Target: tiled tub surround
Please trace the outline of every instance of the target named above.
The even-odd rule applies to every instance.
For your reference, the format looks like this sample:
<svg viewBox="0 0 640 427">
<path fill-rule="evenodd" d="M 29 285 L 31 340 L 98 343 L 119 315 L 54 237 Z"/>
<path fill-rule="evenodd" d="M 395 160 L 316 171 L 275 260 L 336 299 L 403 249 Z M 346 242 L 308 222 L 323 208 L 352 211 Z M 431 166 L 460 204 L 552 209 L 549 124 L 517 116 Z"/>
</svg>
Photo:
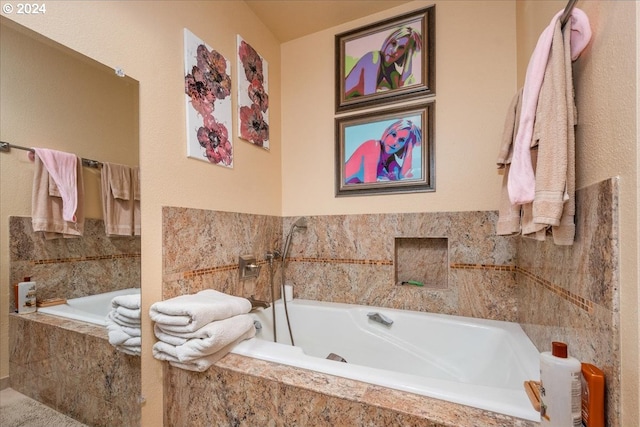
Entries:
<svg viewBox="0 0 640 427">
<path fill-rule="evenodd" d="M 619 381 L 617 287 L 617 183 L 614 179 L 577 191 L 577 241 L 573 248 L 557 247 L 550 243 L 495 236 L 496 212 L 468 212 L 308 216 L 308 229 L 295 231 L 286 270 L 287 282 L 293 284 L 296 298 L 351 303 L 520 322 L 541 352 L 548 350 L 551 340 L 568 341 L 571 355 L 603 368 L 609 378 L 607 384 L 609 425 L 617 425 Z M 167 367 L 165 371 L 165 424 L 174 425 L 236 424 L 241 425 L 303 425 L 313 419 L 314 425 L 384 425 L 403 424 L 429 426 L 502 425 L 536 425 L 483 411 L 370 385 L 230 354 L 202 374 Z M 168 207 L 163 210 L 164 236 L 164 299 L 210 287 L 244 297 L 253 292 L 262 299 L 268 299 L 269 268 L 263 268 L 257 281 L 245 283 L 238 282 L 237 255 L 251 252 L 261 260 L 264 252 L 280 246 L 294 219 Z M 436 288 L 395 285 L 395 238 L 431 238 L 448 240 L 448 273 L 445 288 Z M 275 283 L 279 283 L 279 263 L 276 263 Z M 605 283 L 609 293 L 603 296 L 601 283 Z"/>
<path fill-rule="evenodd" d="M 117 351 L 109 344 L 106 328 L 86 323 L 42 314 L 17 315 L 12 313 L 9 317 L 10 383 L 12 388 L 88 425 L 139 425 L 140 409 L 138 398 L 140 394 L 140 358 L 126 355 Z M 86 219 L 84 236 L 80 238 L 47 240 L 32 231 L 30 217 L 10 217 L 10 286 L 28 276 L 37 282 L 37 299 L 58 298 L 69 299 L 126 288 L 140 287 L 140 237 L 106 237 L 102 220 Z M 9 307 L 14 307 L 14 293 L 10 291 Z"/>
<path fill-rule="evenodd" d="M 494 236 L 495 213 L 468 212 L 462 213 L 315 216 L 308 218 L 308 230 L 297 230 L 293 237 L 286 271 L 287 281 L 294 284 L 295 297 L 464 315 L 514 321 L 517 315 L 515 295 L 515 269 L 503 266 L 513 266 L 516 241 Z M 199 374 L 169 367 L 165 367 L 165 425 L 304 425 L 312 422 L 317 425 L 359 425 L 363 423 L 388 424 L 472 426 L 481 420 L 483 425 L 535 425 L 530 422 L 362 383 L 230 354 L 205 373 Z M 163 211 L 164 268 L 163 295 L 165 299 L 210 288 L 241 296 L 255 295 L 259 299 L 269 299 L 269 267 L 264 258 L 266 252 L 279 248 L 295 219 L 235 213 L 166 207 Z M 448 255 L 438 254 L 448 272 L 444 285 L 437 288 L 394 285 L 395 237 L 417 239 L 434 237 L 448 243 Z M 253 254 L 263 266 L 258 279 L 239 282 L 237 264 L 239 254 Z M 280 279 L 280 262 L 274 264 L 276 285 Z"/>
<path fill-rule="evenodd" d="M 182 208 L 164 207 L 163 212 L 163 299 L 167 299 L 180 295 L 197 293 L 201 290 L 212 288 L 233 295 L 248 297 L 252 295 L 258 300 L 270 300 L 269 271 L 269 264 L 266 260 L 266 254 L 282 247 L 282 221 L 281 217 Z M 238 264 L 240 255 L 253 255 L 261 269 L 258 277 L 239 281 Z M 280 278 L 279 262 L 273 262 L 274 278 Z M 280 298 L 278 288 L 276 298 Z"/>
<path fill-rule="evenodd" d="M 292 243 L 286 274 L 286 281 L 294 285 L 294 294 L 297 298 L 357 304 L 512 321 L 517 321 L 517 304 L 515 296 L 515 274 L 513 268 L 515 260 L 516 241 L 495 235 L 494 227 L 497 217 L 495 212 L 452 212 L 448 213 L 433 213 L 342 215 L 308 217 L 308 230 L 295 233 Z M 401 275 L 410 269 L 401 266 L 424 263 L 423 276 L 417 279 L 426 283 L 424 287 L 396 284 L 396 277 L 401 281 L 413 277 Z M 440 260 L 441 265 L 437 268 L 428 265 L 419 255 L 433 251 L 432 257 Z M 414 241 L 423 249 L 403 250 L 402 241 Z M 448 254 L 442 254 L 442 241 L 448 241 Z M 284 218 L 284 229 L 288 230 L 291 218 Z M 435 279 L 436 286 L 430 286 L 429 275 Z M 416 257 L 407 259 L 401 256 Z"/>
<path fill-rule="evenodd" d="M 619 255 L 618 209 L 619 183 L 617 177 L 593 185 L 577 192 L 577 216 L 576 242 L 570 247 L 555 246 L 550 242 L 538 242 L 526 239 L 520 240 L 517 252 L 518 278 L 519 323 L 540 351 L 551 351 L 551 341 L 558 340 L 567 342 L 570 354 L 584 362 L 592 363 L 604 371 L 606 378 L 606 414 L 608 426 L 620 426 L 620 404 L 619 399 L 620 381 L 619 288 Z"/>
<path fill-rule="evenodd" d="M 9 217 L 10 246 L 10 286 L 22 281 L 24 277 L 29 277 L 37 283 L 37 299 L 60 298 L 68 299 L 140 286 L 140 237 L 106 237 L 104 230 L 104 221 L 95 219 L 86 219 L 83 237 L 75 238 L 46 240 L 41 235 L 32 232 L 31 217 Z M 10 307 L 14 307 L 14 294 L 10 291 Z"/>
<path fill-rule="evenodd" d="M 164 370 L 165 416 L 165 426 L 311 426 L 317 427 L 352 426 L 489 427 L 536 427 L 538 423 L 517 419 L 470 407 L 355 381 L 232 354 L 229 354 L 203 373 L 188 372 L 169 366 Z"/>
<path fill-rule="evenodd" d="M 57 410 L 89 426 L 138 426 L 140 422 L 140 398 L 141 391 L 140 358 L 121 353 L 108 343 L 107 329 L 90 324 L 38 313 L 23 315 L 9 314 L 10 374 L 10 387 Z"/>
<path fill-rule="evenodd" d="M 360 304 L 513 321 L 518 320 L 515 287 L 515 265 L 516 240 L 495 236 L 493 225 L 497 217 L 495 212 L 442 213 L 314 216 L 308 218 L 308 229 L 294 232 L 286 268 L 287 283 L 294 283 L 294 295 L 299 298 Z M 283 236 L 296 218 L 287 218 L 181 208 L 165 207 L 163 211 L 164 270 L 163 275 L 163 299 L 211 288 L 244 297 L 254 294 L 257 299 L 269 299 L 269 266 L 264 257 L 267 252 L 282 248 Z M 440 256 L 448 272 L 445 286 L 439 289 L 395 285 L 394 244 L 396 237 L 428 239 L 434 236 L 441 242 L 444 235 L 448 240 L 448 258 Z M 258 278 L 240 282 L 238 278 L 238 257 L 241 253 L 254 255 L 262 268 Z M 280 262 L 275 262 L 274 267 L 276 285 L 280 279 Z"/>
</svg>

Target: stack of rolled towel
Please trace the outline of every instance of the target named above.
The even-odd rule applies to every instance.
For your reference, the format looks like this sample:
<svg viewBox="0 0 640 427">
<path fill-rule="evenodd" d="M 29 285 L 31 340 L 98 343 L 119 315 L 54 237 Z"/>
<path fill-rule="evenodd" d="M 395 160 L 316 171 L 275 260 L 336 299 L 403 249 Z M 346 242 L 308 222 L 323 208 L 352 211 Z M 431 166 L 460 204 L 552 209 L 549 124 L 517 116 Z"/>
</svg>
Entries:
<svg viewBox="0 0 640 427">
<path fill-rule="evenodd" d="M 125 295 L 117 296 L 112 299 L 111 305 L 112 307 L 106 318 L 106 325 L 108 332 L 109 342 L 118 350 L 127 354 L 139 356 L 141 353 L 141 321 L 140 294 Z"/>
<path fill-rule="evenodd" d="M 163 301 L 154 303 L 150 308 L 150 316 L 154 323 L 154 333 L 159 340 L 153 345 L 153 356 L 159 360 L 167 361 L 173 366 L 192 371 L 203 372 L 229 352 L 240 342 L 253 337 L 256 332 L 252 317 L 248 314 L 252 307 L 249 300 L 209 289 L 190 295 L 184 295 Z"/>
</svg>

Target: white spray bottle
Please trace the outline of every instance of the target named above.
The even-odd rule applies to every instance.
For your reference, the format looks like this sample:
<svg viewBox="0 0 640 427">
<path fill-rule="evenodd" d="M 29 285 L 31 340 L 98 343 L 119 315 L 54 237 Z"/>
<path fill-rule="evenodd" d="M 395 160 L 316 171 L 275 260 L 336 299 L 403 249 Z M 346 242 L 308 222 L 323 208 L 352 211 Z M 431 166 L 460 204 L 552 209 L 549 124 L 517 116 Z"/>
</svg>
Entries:
<svg viewBox="0 0 640 427">
<path fill-rule="evenodd" d="M 582 425 L 581 402 L 581 362 L 574 358 L 568 356 L 567 344 L 560 342 L 552 342 L 552 352 L 541 352 L 540 373 L 541 425 L 547 427 L 569 427 Z"/>
</svg>

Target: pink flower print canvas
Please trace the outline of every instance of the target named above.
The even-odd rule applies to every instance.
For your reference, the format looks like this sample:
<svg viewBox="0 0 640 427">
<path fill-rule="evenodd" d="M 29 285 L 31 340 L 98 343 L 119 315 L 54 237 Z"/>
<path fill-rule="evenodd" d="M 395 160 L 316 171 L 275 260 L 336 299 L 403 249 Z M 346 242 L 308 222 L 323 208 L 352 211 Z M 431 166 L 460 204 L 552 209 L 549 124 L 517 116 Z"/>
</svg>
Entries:
<svg viewBox="0 0 640 427">
<path fill-rule="evenodd" d="M 213 49 L 192 33 L 185 28 L 184 33 L 185 65 L 185 88 L 186 110 L 187 140 L 187 156 L 196 159 L 231 168 L 233 167 L 233 145 L 230 62 L 217 51 Z"/>
<path fill-rule="evenodd" d="M 267 150 L 269 149 L 269 107 L 268 84 L 268 64 L 239 34 L 237 38 L 238 58 L 238 64 L 237 68 L 238 74 L 238 133 L 241 138 Z"/>
</svg>

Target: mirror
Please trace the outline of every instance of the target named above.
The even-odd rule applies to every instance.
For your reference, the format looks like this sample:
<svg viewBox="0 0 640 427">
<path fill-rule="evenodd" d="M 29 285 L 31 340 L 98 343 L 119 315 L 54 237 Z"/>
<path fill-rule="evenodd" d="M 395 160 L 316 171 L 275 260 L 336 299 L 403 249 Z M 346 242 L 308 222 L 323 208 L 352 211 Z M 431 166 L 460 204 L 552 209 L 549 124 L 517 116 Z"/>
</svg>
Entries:
<svg viewBox="0 0 640 427">
<path fill-rule="evenodd" d="M 37 283 L 36 293 L 39 300 L 58 298 L 66 299 L 140 286 L 140 237 L 106 237 L 102 217 L 101 169 L 83 166 L 85 228 L 83 237 L 48 240 L 31 229 L 31 203 L 34 167 L 25 150 L 11 148 L 9 152 L 0 152 L 0 216 L 2 223 L 0 246 L 2 266 L 2 289 L 0 378 L 6 385 L 10 376 L 12 388 L 86 424 L 95 425 L 108 420 L 110 425 L 137 425 L 140 418 L 140 357 L 119 350 L 109 343 L 106 327 L 84 323 L 71 333 L 73 321 L 57 316 L 29 317 L 11 313 L 15 306 L 14 285 L 28 276 Z M 46 148 L 75 154 L 82 158 L 130 166 L 139 166 L 139 83 L 128 76 L 117 76 L 116 71 L 5 18 L 0 16 L 0 140 L 17 146 Z M 55 370 L 39 372 L 47 367 L 56 366 Z M 39 381 L 24 381 L 36 377 Z"/>
</svg>

